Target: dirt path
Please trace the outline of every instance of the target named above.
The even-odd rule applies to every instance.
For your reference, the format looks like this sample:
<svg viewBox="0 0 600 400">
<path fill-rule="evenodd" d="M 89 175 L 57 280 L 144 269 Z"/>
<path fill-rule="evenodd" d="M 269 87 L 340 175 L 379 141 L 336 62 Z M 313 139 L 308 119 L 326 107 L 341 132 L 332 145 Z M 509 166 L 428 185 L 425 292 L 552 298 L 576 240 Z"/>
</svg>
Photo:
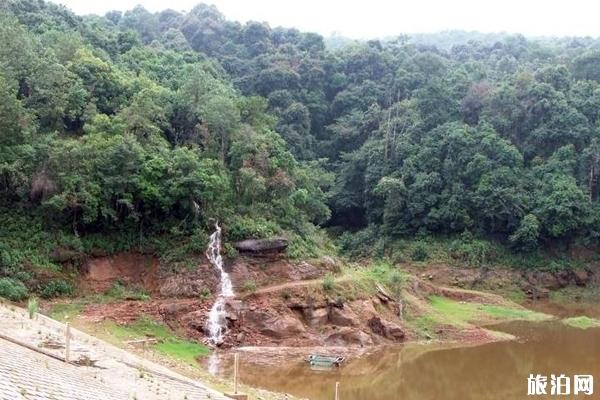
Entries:
<svg viewBox="0 0 600 400">
<path fill-rule="evenodd" d="M 279 291 L 284 289 L 302 287 L 315 285 L 322 284 L 323 280 L 321 277 L 320 279 L 316 279 L 297 281 L 289 282 L 278 284 L 266 286 L 259 288 L 252 293 L 256 294 L 260 294 L 271 293 Z M 348 277 L 335 278 L 335 283 L 344 282 L 352 280 Z"/>
</svg>

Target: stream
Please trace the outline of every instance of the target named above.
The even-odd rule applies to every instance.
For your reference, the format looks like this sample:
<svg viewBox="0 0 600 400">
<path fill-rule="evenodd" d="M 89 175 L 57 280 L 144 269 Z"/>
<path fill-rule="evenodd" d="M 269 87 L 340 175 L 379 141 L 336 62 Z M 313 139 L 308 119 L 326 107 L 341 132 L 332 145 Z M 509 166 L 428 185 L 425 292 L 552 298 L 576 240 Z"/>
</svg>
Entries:
<svg viewBox="0 0 600 400">
<path fill-rule="evenodd" d="M 580 329 L 569 327 L 557 320 L 547 322 L 513 322 L 496 325 L 491 328 L 517 336 L 517 340 L 466 347 L 445 348 L 435 344 L 410 344 L 381 349 L 362 357 L 350 358 L 341 368 L 328 371 L 313 371 L 300 358 L 279 358 L 275 363 L 253 364 L 251 354 L 243 354 L 240 378 L 243 383 L 277 392 L 285 392 L 303 398 L 315 400 L 333 400 L 335 381 L 340 382 L 340 400 L 427 400 L 475 399 L 506 400 L 540 398 L 600 398 L 600 328 Z M 572 379 L 574 375 L 593 375 L 595 379 L 594 395 L 550 396 L 550 374 L 564 374 Z M 548 376 L 547 395 L 527 396 L 528 378 L 531 373 Z M 592 316 L 600 314 L 600 306 L 590 306 L 586 311 Z M 224 362 L 219 373 L 229 376 L 230 365 Z"/>
</svg>

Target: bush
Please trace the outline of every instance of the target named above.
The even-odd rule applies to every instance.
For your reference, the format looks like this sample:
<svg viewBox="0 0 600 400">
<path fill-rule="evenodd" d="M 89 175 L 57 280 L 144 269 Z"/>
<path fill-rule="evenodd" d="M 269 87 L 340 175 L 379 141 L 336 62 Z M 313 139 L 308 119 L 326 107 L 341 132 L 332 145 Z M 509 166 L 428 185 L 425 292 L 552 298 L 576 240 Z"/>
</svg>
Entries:
<svg viewBox="0 0 600 400">
<path fill-rule="evenodd" d="M 49 298 L 65 296 L 69 296 L 73 294 L 73 290 L 70 284 L 63 280 L 55 280 L 47 283 L 42 289 L 40 293 L 41 297 L 48 299 Z"/>
<path fill-rule="evenodd" d="M 377 228 L 373 225 L 370 226 L 360 231 L 353 233 L 345 232 L 339 237 L 338 242 L 341 251 L 346 255 L 353 258 L 363 258 L 365 257 L 382 255 L 383 249 L 383 241 L 378 239 L 380 239 Z"/>
<path fill-rule="evenodd" d="M 335 280 L 333 276 L 334 275 L 328 274 L 324 277 L 323 281 L 322 286 L 325 291 L 332 291 L 334 288 L 335 284 Z"/>
<path fill-rule="evenodd" d="M 474 239 L 465 235 L 462 235 L 461 239 L 453 241 L 450 246 L 450 256 L 454 259 L 471 266 L 480 266 L 488 264 L 496 259 L 496 253 L 494 248 L 489 242 L 482 240 Z"/>
<path fill-rule="evenodd" d="M 530 252 L 537 249 L 540 235 L 540 225 L 536 216 L 532 214 L 527 214 L 522 220 L 519 227 L 509 238 L 512 247 L 519 251 L 526 252 Z"/>
<path fill-rule="evenodd" d="M 279 233 L 280 229 L 275 223 L 263 218 L 235 217 L 227 226 L 225 232 L 227 239 L 232 241 L 248 239 L 249 238 L 267 238 Z"/>
<path fill-rule="evenodd" d="M 257 285 L 255 281 L 253 280 L 246 280 L 243 285 L 242 288 L 244 292 L 250 293 L 254 293 L 257 289 Z"/>
<path fill-rule="evenodd" d="M 418 262 L 427 260 L 429 257 L 429 253 L 426 244 L 422 242 L 418 242 L 415 246 L 411 254 L 411 259 Z"/>
<path fill-rule="evenodd" d="M 203 287 L 200 291 L 199 295 L 201 299 L 206 299 L 210 297 L 211 293 L 210 289 L 206 287 Z"/>
<path fill-rule="evenodd" d="M 287 301 L 288 300 L 292 297 L 292 294 L 290 290 L 288 289 L 284 289 L 281 293 L 281 295 L 282 299 Z"/>
<path fill-rule="evenodd" d="M 28 290 L 22 282 L 9 278 L 5 277 L 0 279 L 0 297 L 3 297 L 13 301 L 19 301 L 25 299 L 28 295 Z"/>
<path fill-rule="evenodd" d="M 34 297 L 33 297 L 28 300 L 28 302 L 27 307 L 30 320 L 31 319 L 34 319 L 33 318 L 38 311 L 39 308 L 38 299 Z"/>
<path fill-rule="evenodd" d="M 150 297 L 144 288 L 142 288 L 135 286 L 127 287 L 121 282 L 117 280 L 104 294 L 115 299 L 130 300 L 140 300 L 145 301 L 150 299 Z"/>
</svg>

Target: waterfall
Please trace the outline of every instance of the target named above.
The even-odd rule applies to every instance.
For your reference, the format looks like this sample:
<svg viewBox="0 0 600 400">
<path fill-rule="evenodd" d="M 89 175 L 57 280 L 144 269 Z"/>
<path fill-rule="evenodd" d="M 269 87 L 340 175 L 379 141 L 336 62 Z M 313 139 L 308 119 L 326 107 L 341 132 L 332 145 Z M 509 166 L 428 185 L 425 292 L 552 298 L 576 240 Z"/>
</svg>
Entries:
<svg viewBox="0 0 600 400">
<path fill-rule="evenodd" d="M 220 345 L 223 341 L 224 334 L 227 329 L 225 315 L 226 317 L 225 303 L 226 299 L 234 296 L 232 283 L 228 273 L 224 271 L 222 257 L 220 253 L 221 247 L 221 229 L 217 223 L 215 223 L 215 231 L 210 237 L 209 243 L 206 252 L 206 256 L 211 263 L 220 272 L 220 291 L 214 304 L 209 312 L 207 329 L 209 336 L 211 342 L 216 345 Z"/>
</svg>

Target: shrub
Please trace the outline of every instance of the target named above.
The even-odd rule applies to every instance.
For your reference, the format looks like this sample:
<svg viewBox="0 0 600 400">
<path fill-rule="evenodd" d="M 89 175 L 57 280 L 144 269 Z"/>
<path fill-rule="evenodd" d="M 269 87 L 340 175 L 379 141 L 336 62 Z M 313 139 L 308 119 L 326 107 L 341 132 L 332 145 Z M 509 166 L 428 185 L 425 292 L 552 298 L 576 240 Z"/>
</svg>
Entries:
<svg viewBox="0 0 600 400">
<path fill-rule="evenodd" d="M 324 277 L 323 281 L 322 286 L 325 291 L 331 291 L 334 289 L 335 285 L 335 280 L 333 276 L 334 275 L 328 274 Z"/>
<path fill-rule="evenodd" d="M 281 295 L 282 299 L 287 301 L 288 300 L 292 297 L 292 294 L 289 289 L 284 289 L 283 291 L 282 289 Z"/>
<path fill-rule="evenodd" d="M 402 286 L 405 280 L 404 276 L 400 271 L 396 270 L 392 270 L 389 274 L 387 278 L 388 284 L 396 296 L 399 296 L 401 292 Z"/>
<path fill-rule="evenodd" d="M 206 299 L 210 297 L 211 293 L 210 289 L 206 287 L 203 287 L 200 291 L 199 295 L 201 299 Z"/>
<path fill-rule="evenodd" d="M 265 238 L 270 237 L 278 233 L 280 229 L 277 224 L 262 217 L 253 218 L 247 217 L 234 217 L 227 226 L 226 233 L 227 239 L 232 241 L 253 238 Z"/>
<path fill-rule="evenodd" d="M 0 279 L 0 297 L 3 297 L 13 301 L 19 301 L 25 299 L 28 295 L 28 290 L 22 282 L 9 278 L 5 277 Z"/>
<path fill-rule="evenodd" d="M 341 235 L 338 240 L 338 244 L 342 253 L 353 258 L 362 258 L 377 255 L 381 255 L 383 248 L 383 242 L 381 239 L 376 226 L 370 224 L 370 226 L 360 231 L 353 233 L 346 232 Z"/>
<path fill-rule="evenodd" d="M 70 284 L 63 280 L 55 280 L 47 283 L 42 289 L 40 295 L 44 298 L 50 298 L 64 296 L 69 296 L 73 294 L 73 290 Z"/>
<path fill-rule="evenodd" d="M 105 292 L 106 295 L 117 299 L 132 300 L 148 300 L 150 297 L 146 291 L 142 288 L 136 286 L 126 287 L 122 282 L 118 281 L 114 282 L 110 289 Z"/>
<path fill-rule="evenodd" d="M 454 259 L 471 266 L 480 266 L 485 265 L 496 259 L 496 253 L 493 247 L 489 242 L 482 240 L 474 239 L 464 235 L 459 239 L 453 241 L 450 246 L 450 256 Z"/>
<path fill-rule="evenodd" d="M 34 297 L 33 297 L 28 300 L 28 302 L 27 306 L 29 317 L 30 319 L 34 319 L 33 318 L 38 311 L 39 307 L 38 303 L 38 299 Z"/>
<path fill-rule="evenodd" d="M 427 246 L 422 242 L 418 242 L 415 246 L 411 254 L 411 259 L 418 262 L 427 260 L 429 257 L 429 253 L 427 249 Z"/>
<path fill-rule="evenodd" d="M 244 292 L 250 293 L 254 293 L 257 289 L 257 285 L 255 281 L 253 280 L 246 280 L 243 284 L 242 288 Z"/>
<path fill-rule="evenodd" d="M 532 214 L 526 214 L 523 218 L 518 228 L 509 238 L 512 247 L 519 251 L 528 252 L 535 250 L 538 246 L 540 231 L 540 224 L 538 218 Z"/>
</svg>

